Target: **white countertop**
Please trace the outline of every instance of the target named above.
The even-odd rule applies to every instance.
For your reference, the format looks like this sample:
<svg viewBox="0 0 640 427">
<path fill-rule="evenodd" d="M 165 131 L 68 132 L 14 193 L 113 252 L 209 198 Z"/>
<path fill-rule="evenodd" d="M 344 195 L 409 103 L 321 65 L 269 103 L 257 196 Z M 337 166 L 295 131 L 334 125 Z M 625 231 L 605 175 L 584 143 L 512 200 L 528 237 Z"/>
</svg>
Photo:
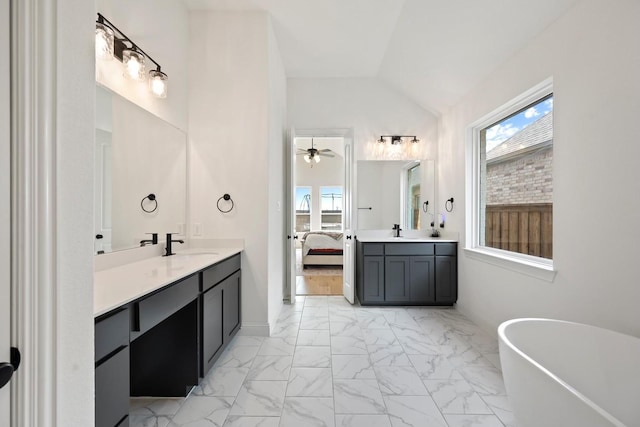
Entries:
<svg viewBox="0 0 640 427">
<path fill-rule="evenodd" d="M 205 268 L 241 252 L 243 249 L 239 247 L 218 248 L 196 248 L 179 251 L 174 255 L 167 257 L 158 256 L 94 272 L 94 317 L 99 316 L 121 306 Z"/>
<path fill-rule="evenodd" d="M 433 242 L 457 242 L 457 239 L 444 237 L 374 237 L 376 236 L 368 237 L 363 237 L 357 236 L 357 240 L 363 242 L 370 243 L 374 242 L 385 243 L 410 243 Z"/>
<path fill-rule="evenodd" d="M 439 230 L 441 235 L 438 237 L 430 237 L 431 230 L 413 230 L 401 231 L 401 237 L 393 237 L 393 230 L 358 230 L 355 234 L 358 241 L 369 243 L 375 242 L 384 243 L 409 243 L 432 242 L 458 242 L 458 233 L 444 230 Z"/>
</svg>

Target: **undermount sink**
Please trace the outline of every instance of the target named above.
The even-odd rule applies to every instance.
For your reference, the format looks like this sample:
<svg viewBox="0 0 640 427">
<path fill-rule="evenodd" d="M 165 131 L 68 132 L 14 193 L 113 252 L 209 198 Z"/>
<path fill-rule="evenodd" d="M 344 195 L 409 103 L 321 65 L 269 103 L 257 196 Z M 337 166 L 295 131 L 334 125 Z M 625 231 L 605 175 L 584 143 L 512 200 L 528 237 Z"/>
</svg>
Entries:
<svg viewBox="0 0 640 427">
<path fill-rule="evenodd" d="M 189 259 L 195 259 L 203 257 L 210 257 L 219 254 L 215 252 L 197 252 L 195 253 L 178 253 L 171 256 L 172 257 L 188 260 Z"/>
</svg>

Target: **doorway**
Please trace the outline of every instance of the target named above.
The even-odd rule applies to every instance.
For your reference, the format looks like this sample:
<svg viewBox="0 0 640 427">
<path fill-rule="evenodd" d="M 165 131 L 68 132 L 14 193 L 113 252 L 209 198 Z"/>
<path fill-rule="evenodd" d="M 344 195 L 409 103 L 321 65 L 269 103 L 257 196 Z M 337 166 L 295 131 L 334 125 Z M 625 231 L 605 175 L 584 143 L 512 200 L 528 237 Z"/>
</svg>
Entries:
<svg viewBox="0 0 640 427">
<path fill-rule="evenodd" d="M 293 157 L 294 169 L 292 187 L 294 215 L 295 281 L 296 295 L 342 295 L 344 280 L 344 206 L 345 146 L 344 137 L 312 135 L 293 138 Z"/>
</svg>

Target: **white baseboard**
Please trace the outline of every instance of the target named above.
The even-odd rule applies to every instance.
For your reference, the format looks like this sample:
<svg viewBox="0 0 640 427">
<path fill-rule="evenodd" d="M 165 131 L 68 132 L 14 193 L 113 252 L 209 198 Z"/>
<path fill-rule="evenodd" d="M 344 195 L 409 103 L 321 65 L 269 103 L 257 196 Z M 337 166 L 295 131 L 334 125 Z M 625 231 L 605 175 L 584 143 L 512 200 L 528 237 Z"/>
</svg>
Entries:
<svg viewBox="0 0 640 427">
<path fill-rule="evenodd" d="M 238 335 L 260 336 L 269 337 L 270 335 L 270 327 L 268 323 L 244 323 L 244 321 L 241 325 L 241 329 L 239 330 Z"/>
</svg>

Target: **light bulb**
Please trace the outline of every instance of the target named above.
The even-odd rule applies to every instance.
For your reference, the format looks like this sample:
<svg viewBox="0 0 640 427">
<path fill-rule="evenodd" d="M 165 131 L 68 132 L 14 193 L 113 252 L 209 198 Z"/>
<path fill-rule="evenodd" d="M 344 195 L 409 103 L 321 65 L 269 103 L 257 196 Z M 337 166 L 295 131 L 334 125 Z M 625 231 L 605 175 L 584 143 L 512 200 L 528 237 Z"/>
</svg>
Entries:
<svg viewBox="0 0 640 427">
<path fill-rule="evenodd" d="M 167 94 L 167 82 L 168 78 L 166 74 L 162 72 L 158 69 L 159 70 L 151 70 L 149 73 L 150 78 L 149 81 L 149 85 L 150 89 L 154 96 L 161 98 L 166 98 Z"/>
<path fill-rule="evenodd" d="M 133 80 L 142 81 L 146 78 L 144 56 L 140 53 L 133 50 L 127 49 L 123 51 L 123 63 L 125 67 L 125 75 Z"/>
<path fill-rule="evenodd" d="M 319 163 L 321 159 L 319 155 L 315 155 L 317 156 L 314 156 L 315 162 L 318 163 Z"/>
<path fill-rule="evenodd" d="M 95 38 L 95 55 L 97 59 L 101 59 L 108 60 L 112 59 L 114 55 L 114 34 L 112 29 L 101 23 L 96 23 Z"/>
<path fill-rule="evenodd" d="M 309 154 L 305 154 L 307 155 L 304 155 L 304 160 L 308 163 L 310 163 L 310 158 Z"/>
</svg>

